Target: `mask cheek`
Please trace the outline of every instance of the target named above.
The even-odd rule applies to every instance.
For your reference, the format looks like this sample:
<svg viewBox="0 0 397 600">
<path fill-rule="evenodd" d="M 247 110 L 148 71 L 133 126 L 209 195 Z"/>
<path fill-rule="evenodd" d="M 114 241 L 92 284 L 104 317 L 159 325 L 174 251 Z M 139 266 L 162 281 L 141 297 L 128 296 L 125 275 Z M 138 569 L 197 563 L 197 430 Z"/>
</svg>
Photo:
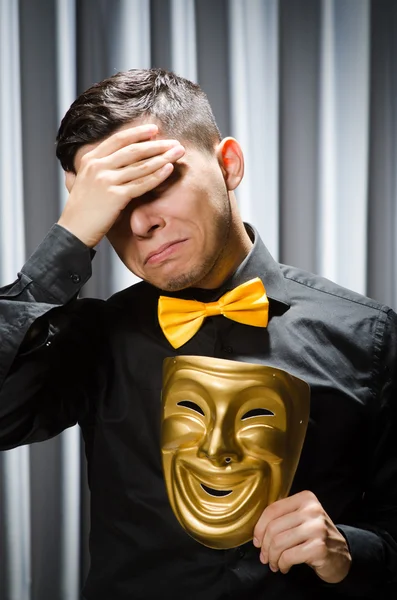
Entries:
<svg viewBox="0 0 397 600">
<path fill-rule="evenodd" d="M 293 473 L 290 467 L 289 455 L 291 452 L 288 448 L 288 440 L 285 432 L 273 427 L 262 424 L 258 424 L 246 428 L 240 432 L 238 437 L 244 449 L 246 455 L 262 462 L 263 481 L 266 482 L 267 491 L 267 503 L 269 504 L 287 495 L 292 481 Z"/>
<path fill-rule="evenodd" d="M 198 446 L 205 435 L 205 425 L 197 418 L 185 415 L 175 415 L 167 418 L 163 421 L 162 434 L 162 445 L 163 451 L 175 451 L 178 449 L 183 449 Z"/>
<path fill-rule="evenodd" d="M 286 436 L 285 432 L 265 424 L 258 424 L 246 427 L 239 432 L 237 437 L 244 449 L 246 455 L 262 460 L 271 465 L 279 464 L 284 460 L 286 453 Z"/>
</svg>

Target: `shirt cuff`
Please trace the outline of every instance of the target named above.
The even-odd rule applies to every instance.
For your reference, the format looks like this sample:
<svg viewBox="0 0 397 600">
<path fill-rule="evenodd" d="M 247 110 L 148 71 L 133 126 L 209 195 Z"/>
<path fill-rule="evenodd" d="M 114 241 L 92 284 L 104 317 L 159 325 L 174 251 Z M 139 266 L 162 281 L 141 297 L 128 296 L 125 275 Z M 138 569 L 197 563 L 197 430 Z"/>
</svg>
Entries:
<svg viewBox="0 0 397 600">
<path fill-rule="evenodd" d="M 54 224 L 42 242 L 22 268 L 22 273 L 62 305 L 72 299 L 89 279 L 92 273 L 91 264 L 95 251 L 88 247 L 79 239 L 60 225 Z"/>
<path fill-rule="evenodd" d="M 365 530 L 345 525 L 337 525 L 338 529 L 346 539 L 352 559 L 350 570 L 347 576 L 339 584 L 329 584 L 330 587 L 342 594 L 346 594 L 352 597 L 365 598 L 372 598 L 375 591 L 379 588 L 382 583 L 388 583 L 385 580 L 385 573 L 386 569 L 383 542 L 382 538 L 372 531 Z"/>
</svg>

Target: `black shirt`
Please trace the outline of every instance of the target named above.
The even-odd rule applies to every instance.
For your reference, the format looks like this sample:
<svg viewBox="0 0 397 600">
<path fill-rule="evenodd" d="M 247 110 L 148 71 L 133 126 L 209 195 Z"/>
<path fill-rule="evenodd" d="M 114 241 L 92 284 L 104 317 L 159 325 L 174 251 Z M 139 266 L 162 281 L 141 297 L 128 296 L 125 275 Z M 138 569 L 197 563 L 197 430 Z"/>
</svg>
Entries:
<svg viewBox="0 0 397 600">
<path fill-rule="evenodd" d="M 397 316 L 392 310 L 319 277 L 275 262 L 255 232 L 254 247 L 234 275 L 217 290 L 188 289 L 175 295 L 211 302 L 241 283 L 259 275 L 265 285 L 270 303 L 269 325 L 266 329 L 247 326 L 219 316 L 209 317 L 191 340 L 175 352 L 164 337 L 157 319 L 158 289 L 142 281 L 107 300 L 76 299 L 77 292 L 91 275 L 89 248 L 57 224 L 23 268 L 15 283 L 0 290 L 0 450 L 50 438 L 78 421 L 84 437 L 91 494 L 91 568 L 83 593 L 87 600 L 117 600 L 171 598 L 177 600 L 276 599 L 387 598 L 385 583 L 397 580 L 397 446 L 396 442 L 397 368 Z M 160 444 L 161 375 L 163 358 L 178 354 L 212 356 L 275 366 L 307 381 L 311 387 L 311 413 L 307 435 L 291 494 L 304 489 L 312 490 L 348 541 L 353 560 L 349 574 L 341 584 L 325 585 L 306 564 L 293 567 L 288 575 L 273 573 L 259 561 L 259 551 L 250 543 L 233 550 L 211 550 L 193 540 L 180 526 L 170 508 L 162 475 Z"/>
</svg>

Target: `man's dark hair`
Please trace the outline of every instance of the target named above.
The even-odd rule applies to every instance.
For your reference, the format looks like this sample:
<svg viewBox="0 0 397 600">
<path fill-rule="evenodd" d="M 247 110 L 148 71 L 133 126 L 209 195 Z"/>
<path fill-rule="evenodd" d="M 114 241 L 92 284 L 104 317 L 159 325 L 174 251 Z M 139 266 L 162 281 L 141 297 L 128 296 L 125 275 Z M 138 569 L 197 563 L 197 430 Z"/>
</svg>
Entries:
<svg viewBox="0 0 397 600">
<path fill-rule="evenodd" d="M 125 124 L 139 119 L 148 117 L 159 125 L 160 132 L 165 136 L 177 139 L 182 142 L 189 143 L 204 151 L 212 152 L 216 143 L 220 141 L 221 137 L 206 95 L 199 86 L 170 72 L 160 69 L 151 69 L 143 70 L 134 69 L 119 73 L 92 86 L 75 100 L 63 118 L 57 136 L 57 145 L 56 154 L 64 170 L 75 172 L 74 161 L 76 153 L 81 146 L 100 141 Z"/>
</svg>

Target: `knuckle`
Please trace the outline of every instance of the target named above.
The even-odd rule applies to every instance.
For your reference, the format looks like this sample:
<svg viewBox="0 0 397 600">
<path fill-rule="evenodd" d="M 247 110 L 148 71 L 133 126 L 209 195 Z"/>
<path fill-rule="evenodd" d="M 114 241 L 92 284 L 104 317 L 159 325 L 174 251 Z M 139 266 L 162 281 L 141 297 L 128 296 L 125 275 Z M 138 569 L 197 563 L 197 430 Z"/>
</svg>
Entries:
<svg viewBox="0 0 397 600">
<path fill-rule="evenodd" d="M 317 502 L 317 498 L 313 492 L 309 490 L 304 490 L 302 493 L 303 499 L 307 502 Z"/>
<path fill-rule="evenodd" d="M 321 518 L 316 517 L 309 520 L 307 524 L 307 532 L 311 539 L 316 540 L 326 540 L 327 536 L 327 531 Z"/>
<path fill-rule="evenodd" d="M 135 163 L 138 161 L 139 149 L 138 149 L 136 144 L 130 144 L 126 149 L 129 160 L 133 163 Z"/>
<path fill-rule="evenodd" d="M 279 535 L 276 535 L 272 540 L 272 546 L 274 549 L 274 550 L 278 552 L 279 551 L 283 548 L 284 543 L 283 542 L 283 537 L 280 533 Z"/>
<path fill-rule="evenodd" d="M 125 198 L 123 197 L 129 196 L 129 192 L 128 189 L 123 186 L 110 186 L 108 190 L 110 194 L 116 198 L 123 199 Z"/>
<path fill-rule="evenodd" d="M 129 185 L 130 192 L 134 198 L 145 193 L 153 187 L 154 187 L 153 182 L 150 176 L 143 176 L 135 179 L 131 181 Z"/>
<path fill-rule="evenodd" d="M 89 152 L 82 156 L 80 162 L 81 168 L 83 168 L 87 169 L 93 161 L 93 160 Z"/>
<path fill-rule="evenodd" d="M 147 161 L 143 162 L 142 162 L 139 167 L 141 175 L 144 176 L 149 174 L 152 173 L 153 169 L 153 165 L 149 164 L 151 163 Z"/>
<path fill-rule="evenodd" d="M 134 187 L 138 187 L 142 186 L 145 182 L 145 178 L 143 177 L 136 177 L 135 179 L 131 181 L 131 185 Z"/>
<path fill-rule="evenodd" d="M 80 160 L 81 164 L 85 164 L 89 162 L 92 158 L 92 153 L 93 152 L 90 151 L 86 152 L 82 155 Z"/>
<path fill-rule="evenodd" d="M 273 540 L 276 534 L 276 526 L 274 522 L 275 521 L 273 521 L 269 523 L 266 530 L 266 534 L 270 537 L 269 538 Z"/>
<path fill-rule="evenodd" d="M 91 156 L 88 153 L 82 157 L 81 162 L 81 167 L 87 175 L 92 176 L 96 176 L 97 172 L 99 171 L 100 165 L 99 160 Z"/>
<path fill-rule="evenodd" d="M 304 499 L 303 506 L 302 504 L 301 510 L 305 513 L 313 518 L 321 517 L 324 513 L 323 509 L 316 496 L 312 492 L 308 492 Z"/>
<path fill-rule="evenodd" d="M 265 508 L 262 514 L 263 518 L 269 523 L 276 517 L 278 508 L 278 500 Z"/>
<path fill-rule="evenodd" d="M 96 182 L 100 184 L 105 186 L 110 184 L 111 182 L 111 178 L 108 172 L 107 171 L 99 170 L 95 169 L 95 178 Z"/>
<path fill-rule="evenodd" d="M 162 182 L 167 179 L 170 173 L 165 171 L 162 171 L 158 169 L 151 175 L 148 176 L 151 177 L 152 177 L 154 181 L 158 184 L 161 182 Z"/>
</svg>

